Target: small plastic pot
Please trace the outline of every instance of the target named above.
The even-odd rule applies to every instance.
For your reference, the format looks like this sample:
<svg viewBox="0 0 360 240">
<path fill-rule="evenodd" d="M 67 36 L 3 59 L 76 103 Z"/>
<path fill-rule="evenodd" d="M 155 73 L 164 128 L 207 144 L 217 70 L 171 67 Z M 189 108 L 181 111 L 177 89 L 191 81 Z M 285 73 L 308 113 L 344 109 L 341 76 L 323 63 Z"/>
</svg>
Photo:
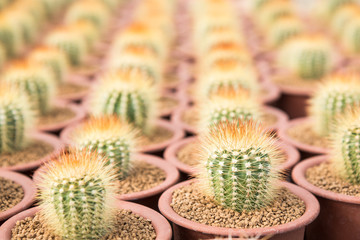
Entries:
<svg viewBox="0 0 360 240">
<path fill-rule="evenodd" d="M 178 215 L 171 207 L 172 197 L 174 191 L 180 188 L 195 182 L 197 180 L 190 180 L 178 184 L 165 191 L 160 198 L 159 203 L 159 208 L 161 212 L 166 218 L 172 222 L 174 234 L 174 240 L 193 240 L 214 238 L 218 236 L 223 237 L 262 236 L 273 235 L 272 240 L 304 240 L 305 227 L 313 221 L 319 213 L 319 203 L 313 195 L 304 189 L 292 184 L 285 182 L 281 182 L 281 185 L 290 191 L 304 201 L 306 206 L 305 213 L 299 218 L 291 222 L 277 226 L 260 228 L 246 229 L 227 228 L 221 227 L 215 227 L 195 222 Z"/>
<path fill-rule="evenodd" d="M 2 170 L 8 170 L 20 172 L 27 172 L 29 171 L 37 168 L 42 164 L 48 161 L 55 155 L 57 155 L 63 150 L 64 146 L 60 139 L 57 137 L 51 134 L 43 133 L 39 132 L 35 132 L 30 135 L 30 141 L 32 140 L 36 140 L 44 142 L 52 146 L 54 149 L 53 151 L 42 158 L 37 160 L 33 162 L 26 163 L 13 166 L 3 167 L 0 168 Z"/>
<path fill-rule="evenodd" d="M 34 202 L 36 194 L 36 189 L 34 184 L 32 180 L 24 175 L 14 172 L 0 169 L 0 177 L 10 180 L 20 185 L 21 185 L 22 188 L 24 192 L 24 196 L 22 200 L 17 204 L 11 208 L 5 211 L 1 212 L 0 213 L 0 223 L 3 221 L 24 210 L 31 206 Z"/>
<path fill-rule="evenodd" d="M 179 172 L 176 167 L 165 161 L 161 158 L 155 156 L 144 154 L 136 154 L 133 158 L 140 161 L 153 165 L 159 168 L 165 172 L 166 176 L 165 180 L 160 184 L 150 189 L 138 192 L 131 193 L 119 195 L 116 197 L 120 200 L 130 201 L 136 203 L 143 205 L 158 211 L 158 201 L 161 195 L 164 191 L 178 182 L 180 176 Z M 46 166 L 43 166 L 34 173 L 33 178 L 36 184 L 40 182 L 40 173 L 46 171 L 47 171 Z M 136 171 L 136 169 L 133 170 Z"/>
<path fill-rule="evenodd" d="M 359 239 L 360 235 L 360 197 L 350 196 L 345 195 L 322 189 L 308 182 L 305 176 L 307 169 L 328 161 L 329 157 L 327 156 L 317 156 L 305 160 L 298 164 L 294 169 L 292 173 L 292 177 L 295 183 L 313 193 L 317 198 L 320 203 L 320 213 L 317 219 L 313 223 L 309 225 L 306 231 L 307 240 L 314 240 L 323 239 L 330 240 Z"/>
<path fill-rule="evenodd" d="M 329 149 L 324 148 L 315 146 L 312 146 L 298 141 L 292 138 L 287 134 L 287 130 L 297 125 L 306 123 L 311 121 L 311 119 L 307 117 L 305 118 L 300 118 L 289 121 L 280 128 L 278 132 L 278 136 L 285 142 L 296 147 L 299 151 L 301 155 L 301 159 L 303 159 L 321 154 L 325 154 L 329 152 Z"/>
<path fill-rule="evenodd" d="M 76 113 L 74 117 L 63 122 L 37 126 L 37 130 L 40 131 L 46 132 L 57 133 L 66 127 L 82 120 L 86 117 L 86 113 L 84 109 L 82 107 L 75 104 L 61 101 L 57 101 L 55 104 L 56 107 L 67 108 L 69 108 L 72 112 Z"/>
<path fill-rule="evenodd" d="M 165 150 L 164 155 L 165 160 L 169 162 L 173 165 L 178 168 L 181 174 L 181 180 L 185 180 L 196 173 L 196 169 L 193 167 L 186 164 L 182 162 L 177 158 L 177 154 L 181 149 L 187 145 L 192 144 L 198 141 L 198 137 L 190 137 L 181 140 L 171 145 Z M 300 159 L 300 155 L 298 151 L 293 147 L 281 141 L 278 142 L 280 148 L 284 152 L 287 157 L 286 161 L 280 167 L 290 173 L 292 169 L 295 165 Z"/>
<path fill-rule="evenodd" d="M 171 240 L 172 232 L 170 225 L 166 219 L 161 215 L 157 212 L 142 205 L 124 201 L 117 200 L 116 206 L 118 209 L 122 209 L 129 210 L 134 213 L 146 219 L 150 220 L 156 232 L 156 240 Z M 40 209 L 39 207 L 35 207 L 22 212 L 21 212 L 6 221 L 0 228 L 0 240 L 11 240 L 12 236 L 12 230 L 15 226 L 17 222 L 22 220 L 28 217 L 34 216 Z"/>
</svg>

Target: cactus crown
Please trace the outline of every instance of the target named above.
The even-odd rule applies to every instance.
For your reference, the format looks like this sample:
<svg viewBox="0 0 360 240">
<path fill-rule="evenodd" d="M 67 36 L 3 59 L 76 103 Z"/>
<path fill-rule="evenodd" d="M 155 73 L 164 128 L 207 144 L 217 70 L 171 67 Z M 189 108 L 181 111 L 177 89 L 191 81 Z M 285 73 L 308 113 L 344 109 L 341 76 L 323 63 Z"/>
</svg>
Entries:
<svg viewBox="0 0 360 240">
<path fill-rule="evenodd" d="M 200 117 L 199 128 L 205 130 L 209 128 L 209 126 L 217 124 L 221 122 L 229 122 L 241 120 L 242 121 L 259 120 L 261 116 L 260 104 L 255 101 L 255 99 L 250 98 L 249 93 L 244 91 L 236 91 L 233 89 L 219 89 L 210 99 L 206 99 L 202 101 L 201 107 L 199 107 L 199 113 Z"/>
<path fill-rule="evenodd" d="M 271 0 L 273 1 L 268 1 L 260 8 L 258 12 L 255 16 L 257 17 L 257 23 L 261 29 L 265 30 L 277 20 L 285 16 L 290 16 L 294 15 L 294 12 L 292 2 L 287 0 Z"/>
<path fill-rule="evenodd" d="M 347 23 L 352 19 L 359 16 L 360 14 L 360 8 L 358 4 L 356 3 L 347 3 L 349 4 L 342 5 L 335 13 L 331 20 L 330 24 L 330 28 L 332 31 L 336 36 L 340 35 L 343 31 L 344 30 L 344 26 L 347 26 Z"/>
<path fill-rule="evenodd" d="M 34 114 L 31 110 L 31 106 L 29 104 L 27 96 L 21 93 L 19 89 L 18 89 L 13 85 L 2 83 L 0 85 L 0 153 L 12 152 L 24 147 L 26 143 L 26 136 L 27 132 L 33 128 L 34 122 Z"/>
<path fill-rule="evenodd" d="M 360 14 L 357 15 L 357 16 L 348 21 L 347 21 L 345 27 L 343 24 L 343 31 L 341 35 L 340 34 L 340 39 L 342 46 L 348 54 L 357 56 L 356 55 L 360 52 L 360 23 Z"/>
<path fill-rule="evenodd" d="M 50 162 L 46 165 L 47 171 L 41 171 L 39 187 L 40 191 L 39 195 L 41 211 L 40 212 L 44 217 L 44 223 L 52 229 L 58 235 L 66 239 L 99 239 L 111 228 L 116 209 L 114 205 L 117 185 L 116 184 L 117 175 L 111 166 L 107 164 L 107 159 L 93 152 L 73 150 L 71 153 L 63 153 L 55 160 Z"/>
<path fill-rule="evenodd" d="M 357 74 L 349 73 L 339 73 L 328 76 L 318 88 L 314 95 L 310 100 L 309 114 L 314 120 L 314 130 L 320 135 L 328 135 L 332 131 L 331 127 L 336 116 L 344 113 L 347 108 L 356 108 L 360 106 L 360 78 Z"/>
<path fill-rule="evenodd" d="M 322 36 L 314 35 L 300 35 L 295 37 L 294 37 L 285 43 L 281 48 L 278 57 L 278 64 L 285 67 L 293 74 L 303 79 L 317 79 L 321 78 L 328 73 L 331 69 L 333 65 L 334 61 L 334 55 L 333 48 L 331 44 L 327 39 Z"/>
<path fill-rule="evenodd" d="M 100 154 L 104 154 L 107 158 L 109 162 L 116 170 L 121 179 L 126 177 L 132 165 L 132 155 L 136 152 L 136 148 L 139 144 L 138 132 L 132 126 L 115 116 L 102 116 L 100 117 L 93 117 L 77 128 L 72 134 L 72 140 L 75 146 L 81 149 L 88 149 L 92 151 L 96 151 Z"/>
<path fill-rule="evenodd" d="M 46 37 L 45 42 L 46 45 L 58 48 L 65 53 L 69 62 L 73 66 L 77 66 L 81 64 L 84 60 L 87 53 L 87 44 L 86 39 L 81 36 L 78 32 L 73 31 L 68 27 L 60 27 L 53 31 Z"/>
<path fill-rule="evenodd" d="M 281 46 L 284 42 L 297 35 L 303 32 L 304 32 L 304 27 L 301 21 L 297 18 L 293 16 L 285 16 L 278 19 L 272 24 L 268 30 L 267 37 L 267 41 L 270 47 L 277 47 Z"/>
<path fill-rule="evenodd" d="M 276 183 L 281 177 L 279 165 L 283 160 L 282 155 L 276 144 L 276 139 L 267 133 L 257 124 L 251 121 L 243 122 L 239 120 L 228 123 L 223 122 L 214 126 L 201 138 L 202 148 L 199 155 L 200 161 L 198 178 L 205 194 L 212 196 L 218 203 L 225 207 L 238 211 L 258 209 L 271 203 L 277 193 L 278 187 Z"/>
<path fill-rule="evenodd" d="M 360 153 L 359 149 L 360 143 L 360 112 L 358 109 L 354 109 L 339 117 L 335 121 L 334 130 L 331 134 L 332 152 L 332 161 L 334 165 L 334 170 L 339 171 L 340 175 L 352 183 L 356 184 L 360 184 Z"/>
<path fill-rule="evenodd" d="M 42 46 L 37 48 L 32 51 L 29 57 L 29 61 L 34 62 L 40 64 L 42 64 L 48 68 L 53 74 L 58 83 L 63 83 L 68 72 L 68 62 L 66 56 L 63 52 L 58 49 L 53 47 Z"/>
<path fill-rule="evenodd" d="M 1 16 L 0 14 L 0 41 L 4 46 L 6 50 L 7 57 L 11 58 L 18 54 L 22 49 L 23 46 L 21 33 L 21 29 L 17 26 L 15 24 L 9 17 L 10 16 L 2 14 Z"/>
<path fill-rule="evenodd" d="M 150 126 L 156 116 L 157 103 L 155 87 L 151 85 L 149 79 L 139 78 L 135 75 L 127 75 L 132 79 L 123 79 L 124 74 L 120 74 L 112 72 L 102 77 L 102 82 L 99 86 L 93 93 L 90 112 L 95 116 L 102 115 L 116 115 L 123 120 L 130 123 L 146 132 L 150 130 Z"/>
<path fill-rule="evenodd" d="M 39 64 L 33 63 L 29 61 L 22 61 L 18 60 L 20 61 L 15 61 L 5 69 L 3 76 L 2 76 L 4 81 L 18 86 L 20 90 L 25 92 L 28 96 L 34 110 L 36 110 L 40 114 L 45 114 L 50 108 L 55 97 L 56 87 L 56 82 L 52 73 L 46 68 Z"/>
</svg>

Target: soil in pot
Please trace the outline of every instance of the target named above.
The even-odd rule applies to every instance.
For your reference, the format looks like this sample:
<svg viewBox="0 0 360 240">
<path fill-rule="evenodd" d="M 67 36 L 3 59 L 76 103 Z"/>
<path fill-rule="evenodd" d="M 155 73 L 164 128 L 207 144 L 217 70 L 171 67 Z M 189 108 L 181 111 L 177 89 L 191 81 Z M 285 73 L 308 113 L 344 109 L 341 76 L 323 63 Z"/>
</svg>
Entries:
<svg viewBox="0 0 360 240">
<path fill-rule="evenodd" d="M 60 85 L 58 89 L 58 94 L 57 96 L 61 98 L 64 97 L 75 94 L 84 94 L 84 95 L 89 91 L 89 87 L 82 85 L 74 83 L 69 82 L 65 82 L 65 83 Z"/>
<path fill-rule="evenodd" d="M 72 119 L 76 116 L 76 113 L 69 108 L 63 107 L 54 107 L 48 112 L 46 114 L 39 117 L 39 121 L 38 122 L 39 126 L 43 126 L 56 124 L 65 122 Z"/>
<path fill-rule="evenodd" d="M 274 200 L 273 204 L 269 206 L 255 211 L 245 212 L 239 212 L 219 206 L 213 199 L 204 195 L 199 189 L 200 187 L 195 183 L 185 186 L 174 191 L 171 206 L 176 213 L 183 217 L 192 221 L 216 227 L 237 228 L 251 228 L 270 227 L 291 222 L 302 216 L 305 211 L 305 205 L 303 201 L 286 189 L 281 190 L 278 197 Z"/>
<path fill-rule="evenodd" d="M 141 143 L 142 146 L 148 146 L 150 145 L 162 143 L 170 139 L 174 136 L 174 132 L 169 129 L 166 128 L 161 126 L 154 126 L 154 129 L 149 133 L 151 134 L 145 135 L 143 136 L 143 140 Z"/>
<path fill-rule="evenodd" d="M 307 90 L 305 89 L 314 89 L 314 84 L 316 87 L 316 82 L 317 84 L 318 80 L 306 80 L 289 75 L 285 75 L 281 76 L 278 76 L 272 77 L 272 82 L 281 87 L 291 87 L 301 89 Z"/>
<path fill-rule="evenodd" d="M 0 198 L 0 212 L 3 212 L 13 207 L 20 202 L 21 202 L 24 197 L 24 191 L 21 185 L 11 180 L 0 177 L 0 193 L 1 191 Z"/>
<path fill-rule="evenodd" d="M 140 216 L 128 210 L 119 210 L 116 217 L 115 222 L 116 227 L 113 232 L 110 233 L 103 237 L 102 240 L 131 239 L 156 239 L 156 233 L 154 228 L 151 223 L 151 221 Z M 32 217 L 28 217 L 23 220 L 17 222 L 15 226 L 12 230 L 12 238 L 10 238 L 14 240 L 35 239 L 45 239 L 60 240 L 63 239 L 53 234 L 51 230 L 46 227 L 41 220 L 41 215 L 37 213 Z"/>
<path fill-rule="evenodd" d="M 0 154 L 0 167 L 9 167 L 34 162 L 50 154 L 54 151 L 54 147 L 44 141 L 36 140 L 32 140 L 26 147 L 22 149 L 12 153 L 6 153 Z"/>
</svg>

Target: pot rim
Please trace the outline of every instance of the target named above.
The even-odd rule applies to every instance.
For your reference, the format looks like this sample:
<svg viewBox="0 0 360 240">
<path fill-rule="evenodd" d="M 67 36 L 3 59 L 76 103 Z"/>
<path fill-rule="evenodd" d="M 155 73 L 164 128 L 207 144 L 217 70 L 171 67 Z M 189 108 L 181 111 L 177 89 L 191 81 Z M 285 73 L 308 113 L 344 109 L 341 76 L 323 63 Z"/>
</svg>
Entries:
<svg viewBox="0 0 360 240">
<path fill-rule="evenodd" d="M 343 202 L 353 204 L 360 204 L 360 197 L 353 196 L 349 196 L 344 194 L 337 193 L 327 190 L 321 188 L 314 185 L 307 181 L 305 174 L 307 169 L 314 166 L 322 163 L 329 160 L 330 156 L 326 155 L 320 155 L 322 156 L 317 156 L 306 159 L 295 166 L 292 172 L 292 178 L 295 183 L 309 191 L 315 195 L 318 196 L 335 201 Z"/>
<path fill-rule="evenodd" d="M 245 234 L 249 236 L 257 234 L 265 235 L 278 234 L 299 229 L 307 225 L 317 218 L 320 211 L 320 205 L 316 198 L 308 191 L 296 185 L 286 182 L 279 183 L 304 201 L 306 209 L 303 215 L 299 218 L 291 222 L 284 224 L 270 227 L 247 229 L 216 227 L 210 226 L 192 221 L 182 217 L 175 212 L 170 205 L 172 199 L 172 195 L 175 190 L 195 182 L 197 180 L 193 180 L 189 180 L 178 184 L 165 191 L 160 198 L 159 205 L 160 212 L 169 220 L 177 225 L 195 231 L 201 232 L 206 234 L 232 236 L 242 236 Z"/>
<path fill-rule="evenodd" d="M 156 240 L 170 240 L 172 235 L 172 231 L 170 225 L 166 219 L 160 214 L 154 210 L 139 204 L 118 200 L 116 200 L 116 204 L 117 208 L 122 209 L 129 210 L 136 214 L 141 216 L 146 219 L 151 220 L 152 226 L 154 227 L 156 234 Z M 12 229 L 15 225 L 17 221 L 21 220 L 34 215 L 40 210 L 40 207 L 35 207 L 28 209 L 17 214 L 6 221 L 0 228 L 0 239 L 5 240 L 11 240 Z"/>
<path fill-rule="evenodd" d="M 34 203 L 36 194 L 36 189 L 34 184 L 32 180 L 28 177 L 24 175 L 19 173 L 6 170 L 0 169 L 0 176 L 8 180 L 12 180 L 13 181 L 21 186 L 24 192 L 24 196 L 21 201 L 14 206 L 9 209 L 5 210 L 7 211 L 0 212 L 0 221 L 2 221 L 26 209 Z"/>
<path fill-rule="evenodd" d="M 167 147 L 164 153 L 164 159 L 169 162 L 181 171 L 187 174 L 192 175 L 196 173 L 195 168 L 188 165 L 178 160 L 177 156 L 177 152 L 182 148 L 189 144 L 199 139 L 196 135 L 192 137 L 184 138 L 174 143 Z M 285 163 L 281 164 L 280 168 L 284 169 L 290 173 L 291 168 L 298 162 L 300 161 L 300 154 L 297 149 L 281 140 L 277 141 L 281 150 L 285 153 L 287 157 Z"/>
<path fill-rule="evenodd" d="M 8 170 L 20 172 L 23 172 L 34 169 L 38 167 L 42 164 L 50 160 L 54 155 L 58 155 L 64 148 L 64 146 L 62 142 L 59 138 L 54 135 L 46 133 L 36 131 L 36 132 L 31 133 L 29 137 L 30 139 L 39 140 L 45 142 L 49 144 L 54 148 L 52 152 L 39 159 L 32 162 L 5 167 L 1 167 L 0 169 L 3 170 Z"/>
<path fill-rule="evenodd" d="M 284 124 L 282 128 L 279 129 L 278 134 L 279 136 L 283 141 L 288 143 L 294 146 L 300 150 L 305 152 L 309 152 L 317 154 L 325 154 L 329 152 L 329 149 L 324 148 L 315 146 L 312 146 L 298 141 L 292 138 L 287 134 L 287 130 L 299 124 L 300 124 L 312 121 L 313 120 L 309 117 L 301 117 L 303 118 L 298 118 L 291 120 Z"/>
</svg>

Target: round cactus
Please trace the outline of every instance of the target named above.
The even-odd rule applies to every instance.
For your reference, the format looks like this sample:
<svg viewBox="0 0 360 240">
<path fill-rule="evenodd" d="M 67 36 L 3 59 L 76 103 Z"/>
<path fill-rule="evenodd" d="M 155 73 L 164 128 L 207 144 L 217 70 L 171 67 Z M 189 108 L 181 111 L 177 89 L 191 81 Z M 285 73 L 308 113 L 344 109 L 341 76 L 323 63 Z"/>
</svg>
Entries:
<svg viewBox="0 0 360 240">
<path fill-rule="evenodd" d="M 81 0 L 73 3 L 69 8 L 66 13 L 65 18 L 65 23 L 73 23 L 82 20 L 89 21 L 100 31 L 104 30 L 104 29 L 108 23 L 109 19 L 109 10 L 103 1 L 93 0 Z"/>
<path fill-rule="evenodd" d="M 153 121 L 156 113 L 156 98 L 155 100 L 156 93 L 155 89 L 150 83 L 148 79 L 135 78 L 139 75 L 128 75 L 128 77 L 132 77 L 132 79 L 123 79 L 124 74 L 110 73 L 103 77 L 99 86 L 94 91 L 90 103 L 90 111 L 94 116 L 105 115 L 116 115 L 123 120 L 128 122 L 146 132 L 149 128 L 149 123 Z"/>
<path fill-rule="evenodd" d="M 22 36 L 22 34 L 21 29 L 12 22 L 8 15 L 4 14 L 0 15 L 0 41 L 5 48 L 6 50 L 7 57 L 11 58 L 19 54 L 23 47 Z"/>
<path fill-rule="evenodd" d="M 78 34 L 85 40 L 87 47 L 87 52 L 93 51 L 92 50 L 97 42 L 100 38 L 100 33 L 93 24 L 87 21 L 83 20 L 78 21 L 68 25 L 69 31 L 73 32 L 74 34 Z"/>
<path fill-rule="evenodd" d="M 231 122 L 241 120 L 241 121 L 258 120 L 261 118 L 261 114 L 260 105 L 255 99 L 250 98 L 248 93 L 244 91 L 236 91 L 233 89 L 221 89 L 213 95 L 210 99 L 205 99 L 200 103 L 199 112 L 200 118 L 199 125 L 199 129 L 207 130 L 211 125 L 215 125 L 221 122 Z"/>
<path fill-rule="evenodd" d="M 358 109 L 354 109 L 339 117 L 335 121 L 334 130 L 331 134 L 332 152 L 332 161 L 334 165 L 334 170 L 338 171 L 343 178 L 349 181 L 354 184 L 360 184 L 360 153 L 359 149 L 360 143 L 360 112 Z"/>
<path fill-rule="evenodd" d="M 270 47 L 277 47 L 281 46 L 284 42 L 293 37 L 303 32 L 304 32 L 304 27 L 302 23 L 298 18 L 291 16 L 286 16 L 279 18 L 271 25 L 270 26 L 266 34 L 266 36 L 267 42 Z"/>
<path fill-rule="evenodd" d="M 120 179 L 122 179 L 126 177 L 132 165 L 132 156 L 136 151 L 139 141 L 137 135 L 137 131 L 132 126 L 115 116 L 103 116 L 101 117 L 93 117 L 86 122 L 75 129 L 71 136 L 74 146 L 80 149 L 87 149 L 92 151 L 96 151 L 100 154 L 104 154 L 109 162 L 117 171 Z"/>
<path fill-rule="evenodd" d="M 285 68 L 293 74 L 298 77 L 306 80 L 317 79 L 321 78 L 327 74 L 331 69 L 334 63 L 334 52 L 333 47 L 329 41 L 325 37 L 316 35 L 300 35 L 293 38 L 288 41 L 281 47 L 279 52 L 277 61 L 279 65 Z"/>
<path fill-rule="evenodd" d="M 24 91 L 28 96 L 34 110 L 41 115 L 46 113 L 50 108 L 54 98 L 56 90 L 56 82 L 52 73 L 46 68 L 41 65 L 29 62 L 30 61 L 17 61 L 8 66 L 5 70 L 2 77 L 5 82 L 18 86 L 20 90 Z"/>
<path fill-rule="evenodd" d="M 349 73 L 340 73 L 338 74 L 334 74 L 326 78 L 323 84 L 319 86 L 313 97 L 310 100 L 310 105 L 309 114 L 314 120 L 314 130 L 320 135 L 327 135 L 333 131 L 331 127 L 335 118 L 339 115 L 344 113 L 347 108 L 356 108 L 360 106 L 360 77 L 357 75 Z"/>
<path fill-rule="evenodd" d="M 21 91 L 14 86 L 9 84 L 1 83 L 0 86 L 0 153 L 12 152 L 24 147 L 26 143 L 26 136 L 27 132 L 33 128 L 34 122 L 34 114 L 31 109 L 27 96 L 21 93 Z"/>
<path fill-rule="evenodd" d="M 60 83 L 64 82 L 64 81 L 69 69 L 68 63 L 65 53 L 60 50 L 54 47 L 40 46 L 35 49 L 31 52 L 29 57 L 29 61 L 44 65 L 45 66 L 53 73 L 57 82 Z"/>
<path fill-rule="evenodd" d="M 317 2 L 317 6 L 314 7 L 316 15 L 318 15 L 319 18 L 326 22 L 330 20 L 334 15 L 343 5 L 351 3 L 356 3 L 356 1 L 354 0 L 329 0 L 325 1 L 321 1 Z"/>
<path fill-rule="evenodd" d="M 357 55 L 360 51 L 360 15 L 358 15 L 358 16 L 348 21 L 347 22 L 345 26 L 343 26 L 343 31 L 339 38 L 342 46 L 348 54 Z"/>
<path fill-rule="evenodd" d="M 268 1 L 265 3 L 263 5 L 257 12 L 254 16 L 256 17 L 256 22 L 258 26 L 258 27 L 265 31 L 271 25 L 277 20 L 285 16 L 292 16 L 294 15 L 294 11 L 292 2 L 287 0 L 271 0 L 273 1 Z"/>
<path fill-rule="evenodd" d="M 57 28 L 57 29 L 53 31 L 47 36 L 45 40 L 45 44 L 49 46 L 58 48 L 65 53 L 69 62 L 73 66 L 79 66 L 85 59 L 87 52 L 87 43 L 85 38 L 78 32 L 72 31 L 71 27 L 64 27 Z"/>
<path fill-rule="evenodd" d="M 356 3 L 351 3 L 343 5 L 342 5 L 335 13 L 331 20 L 330 24 L 330 28 L 332 32 L 335 36 L 341 35 L 344 29 L 347 25 L 349 21 L 359 16 L 360 16 L 360 8 L 358 4 Z"/>
<path fill-rule="evenodd" d="M 283 161 L 282 155 L 276 143 L 276 139 L 264 131 L 261 126 L 251 121 L 247 122 L 238 121 L 234 121 L 230 123 L 223 122 L 212 127 L 200 140 L 202 148 L 199 155 L 200 160 L 198 178 L 205 193 L 211 196 L 222 206 L 238 211 L 259 209 L 271 203 L 277 192 L 278 186 L 276 183 L 281 177 L 279 164 Z"/>
<path fill-rule="evenodd" d="M 117 175 L 111 166 L 107 164 L 107 159 L 95 153 L 84 151 L 72 150 L 71 153 L 63 153 L 56 160 L 49 162 L 46 166 L 47 170 L 40 173 L 39 193 L 40 205 L 40 214 L 43 216 L 44 222 L 57 235 L 65 239 L 100 239 L 112 228 L 116 210 L 115 206 L 116 184 Z"/>
</svg>

